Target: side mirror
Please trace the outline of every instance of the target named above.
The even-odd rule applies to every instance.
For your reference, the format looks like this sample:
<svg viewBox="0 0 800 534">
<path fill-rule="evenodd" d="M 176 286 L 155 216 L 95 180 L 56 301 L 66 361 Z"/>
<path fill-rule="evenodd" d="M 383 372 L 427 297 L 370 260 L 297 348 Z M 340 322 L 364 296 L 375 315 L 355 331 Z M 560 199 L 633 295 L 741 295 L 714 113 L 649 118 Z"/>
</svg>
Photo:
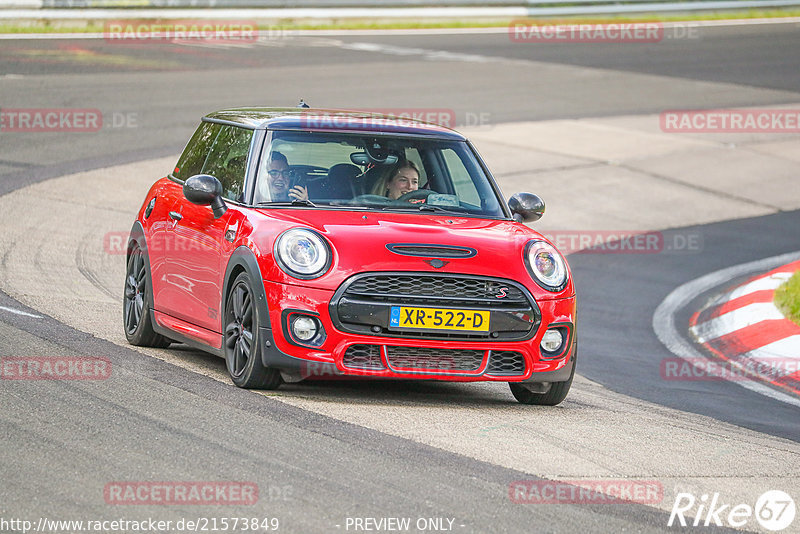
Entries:
<svg viewBox="0 0 800 534">
<path fill-rule="evenodd" d="M 186 180 L 183 187 L 183 193 L 186 198 L 194 204 L 203 205 L 210 205 L 215 218 L 221 217 L 227 210 L 227 206 L 222 197 L 222 186 L 218 179 L 210 175 L 199 174 L 191 177 Z"/>
<path fill-rule="evenodd" d="M 514 194 L 509 200 L 508 205 L 515 220 L 519 222 L 531 222 L 539 220 L 544 214 L 545 210 L 545 203 L 538 195 L 523 192 Z"/>
</svg>

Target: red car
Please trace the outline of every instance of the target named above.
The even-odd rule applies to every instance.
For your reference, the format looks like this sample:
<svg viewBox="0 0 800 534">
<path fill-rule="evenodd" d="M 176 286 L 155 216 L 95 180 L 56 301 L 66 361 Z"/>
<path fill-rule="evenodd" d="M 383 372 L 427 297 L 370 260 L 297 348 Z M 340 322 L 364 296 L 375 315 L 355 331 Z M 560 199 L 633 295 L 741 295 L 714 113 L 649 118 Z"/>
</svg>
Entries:
<svg viewBox="0 0 800 534">
<path fill-rule="evenodd" d="M 164 347 L 176 341 L 224 357 L 232 380 L 239 387 L 273 389 L 286 382 L 333 375 L 376 378 L 507 382 L 520 403 L 554 405 L 565 399 L 574 377 L 576 356 L 576 298 L 569 268 L 563 256 L 540 234 L 521 223 L 541 218 L 545 205 L 535 194 L 517 193 L 506 204 L 488 169 L 470 143 L 460 134 L 439 126 L 377 114 L 305 109 L 228 109 L 205 116 L 172 173 L 153 184 L 138 214 L 128 241 L 124 318 L 126 337 L 134 345 Z"/>
</svg>

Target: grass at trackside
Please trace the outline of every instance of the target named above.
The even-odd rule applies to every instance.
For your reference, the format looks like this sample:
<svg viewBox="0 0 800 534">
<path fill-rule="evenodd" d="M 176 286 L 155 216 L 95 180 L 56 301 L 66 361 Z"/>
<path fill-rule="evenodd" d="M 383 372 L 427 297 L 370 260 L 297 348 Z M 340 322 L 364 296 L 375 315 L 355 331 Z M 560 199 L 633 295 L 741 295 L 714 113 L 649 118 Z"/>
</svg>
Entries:
<svg viewBox="0 0 800 534">
<path fill-rule="evenodd" d="M 328 30 L 349 29 L 358 30 L 381 29 L 432 29 L 488 27 L 507 27 L 515 19 L 467 20 L 395 20 L 387 19 L 375 21 L 355 20 L 334 20 L 320 21 L 296 20 L 281 20 L 270 23 L 260 22 L 258 27 L 263 30 Z M 745 11 L 641 15 L 635 16 L 557 17 L 526 18 L 525 23 L 540 25 L 625 23 L 640 22 L 686 22 L 716 20 L 800 17 L 800 10 L 749 10 Z M 101 33 L 106 29 L 103 20 L 74 21 L 70 20 L 31 20 L 29 21 L 0 21 L 0 34 L 29 33 Z M 169 23 L 169 19 L 150 19 L 150 22 Z"/>
<path fill-rule="evenodd" d="M 774 301 L 776 305 L 786 317 L 790 319 L 800 326 L 800 271 L 798 271 L 785 283 L 775 292 Z"/>
</svg>

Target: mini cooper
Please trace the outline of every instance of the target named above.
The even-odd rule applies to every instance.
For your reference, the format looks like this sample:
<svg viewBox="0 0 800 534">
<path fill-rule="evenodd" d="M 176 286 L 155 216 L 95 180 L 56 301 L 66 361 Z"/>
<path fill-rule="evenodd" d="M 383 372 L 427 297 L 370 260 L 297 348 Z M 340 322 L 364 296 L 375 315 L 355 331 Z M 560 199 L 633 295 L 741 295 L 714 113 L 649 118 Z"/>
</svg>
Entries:
<svg viewBox="0 0 800 534">
<path fill-rule="evenodd" d="M 160 347 L 179 342 L 223 357 L 233 383 L 242 388 L 275 389 L 283 383 L 318 377 L 508 382 L 513 396 L 523 404 L 556 405 L 568 395 L 576 367 L 576 298 L 569 266 L 558 250 L 539 233 L 524 225 L 542 217 L 545 203 L 533 193 L 516 193 L 506 202 L 484 162 L 467 139 L 449 128 L 387 115 L 346 111 L 284 108 L 228 109 L 204 116 L 171 173 L 150 187 L 128 239 L 123 321 L 127 339 L 132 345 Z"/>
</svg>

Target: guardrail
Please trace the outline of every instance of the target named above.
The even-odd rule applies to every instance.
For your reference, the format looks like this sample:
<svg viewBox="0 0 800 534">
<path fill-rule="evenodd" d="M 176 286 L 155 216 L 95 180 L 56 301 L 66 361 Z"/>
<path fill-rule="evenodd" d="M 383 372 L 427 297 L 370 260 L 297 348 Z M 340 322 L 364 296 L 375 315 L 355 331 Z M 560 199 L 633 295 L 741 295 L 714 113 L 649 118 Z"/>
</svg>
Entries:
<svg viewBox="0 0 800 534">
<path fill-rule="evenodd" d="M 713 10 L 743 10 L 800 6 L 800 0 L 623 0 L 557 0 L 517 2 L 506 0 L 435 0 L 435 6 L 423 0 L 374 0 L 368 1 L 348 0 L 105 0 L 0 0 L 0 13 L 2 8 L 59 10 L 64 9 L 108 9 L 112 11 L 122 8 L 134 9 L 195 8 L 234 9 L 238 8 L 264 10 L 264 17 L 309 18 L 370 18 L 461 17 L 467 18 L 556 16 L 561 15 L 583 15 L 704 11 Z"/>
</svg>

